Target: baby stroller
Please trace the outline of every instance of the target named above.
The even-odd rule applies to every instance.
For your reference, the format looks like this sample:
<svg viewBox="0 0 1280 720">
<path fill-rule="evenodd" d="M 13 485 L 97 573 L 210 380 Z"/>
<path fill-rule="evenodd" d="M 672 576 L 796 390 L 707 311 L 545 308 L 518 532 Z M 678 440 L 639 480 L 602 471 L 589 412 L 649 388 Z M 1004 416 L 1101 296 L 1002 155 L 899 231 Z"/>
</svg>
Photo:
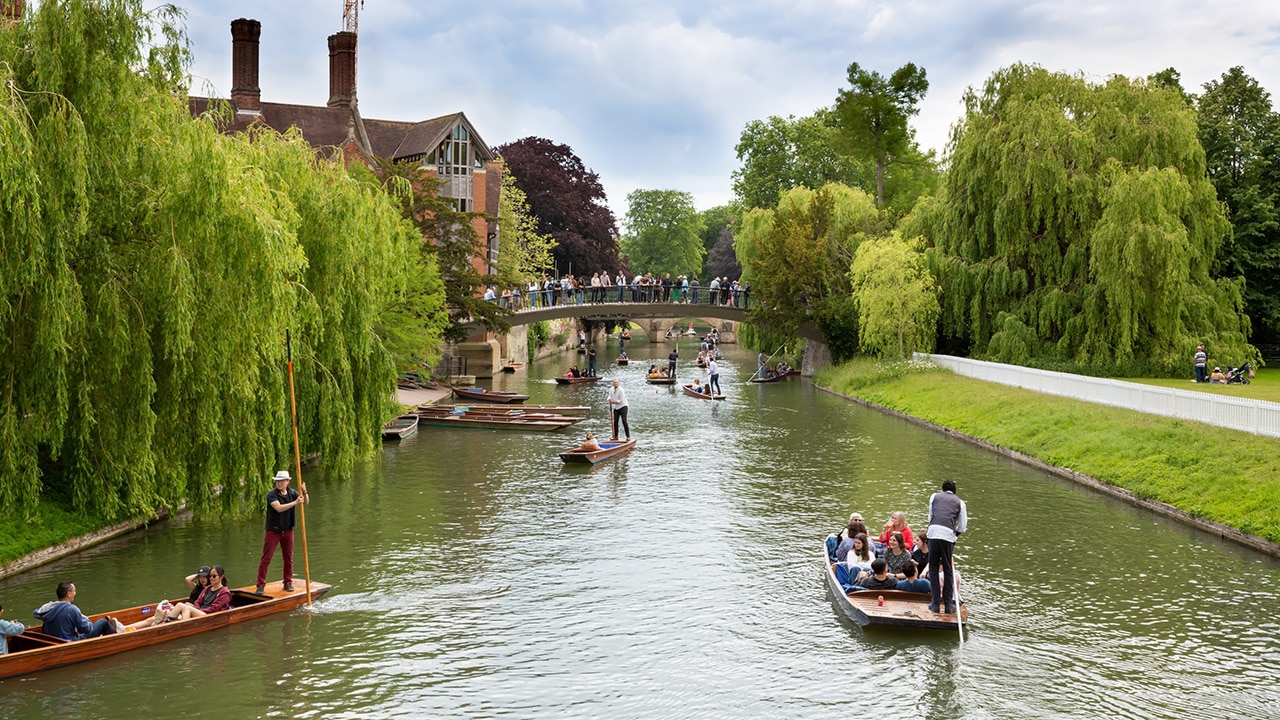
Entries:
<svg viewBox="0 0 1280 720">
<path fill-rule="evenodd" d="M 1250 384 L 1250 379 L 1254 374 L 1251 363 L 1246 363 L 1238 368 L 1232 368 L 1228 373 L 1226 384 Z"/>
</svg>

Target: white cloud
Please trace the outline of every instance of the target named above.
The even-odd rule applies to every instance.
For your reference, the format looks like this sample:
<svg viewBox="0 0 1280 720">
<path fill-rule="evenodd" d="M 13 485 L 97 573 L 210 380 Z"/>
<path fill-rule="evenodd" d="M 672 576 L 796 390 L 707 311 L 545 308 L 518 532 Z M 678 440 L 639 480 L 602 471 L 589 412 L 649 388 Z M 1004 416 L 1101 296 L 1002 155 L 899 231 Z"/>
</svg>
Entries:
<svg viewBox="0 0 1280 720">
<path fill-rule="evenodd" d="M 1238 64 L 1268 88 L 1280 90 L 1280 4 L 1237 0 L 1209 3 L 1181 0 L 1117 3 L 1110 0 L 947 2 L 943 0 L 743 0 L 731 3 L 636 2 L 595 0 L 478 0 L 463 5 L 377 0 L 360 12 L 360 99 L 365 116 L 403 120 L 423 119 L 462 109 L 493 145 L 536 134 L 569 145 L 600 176 L 617 214 L 625 212 L 625 194 L 635 188 L 673 188 L 693 192 L 700 208 L 728 201 L 736 142 L 745 123 L 772 115 L 806 115 L 833 102 L 850 61 L 886 74 L 909 61 L 925 67 L 932 85 L 914 122 L 921 145 L 941 149 L 960 114 L 964 88 L 981 85 L 993 71 L 1016 61 L 1102 78 L 1114 73 L 1143 76 L 1170 66 L 1179 70 L 1189 91 Z M 199 93 L 205 78 L 224 96 L 230 85 L 230 20 L 245 16 L 262 21 L 261 80 L 263 100 L 319 104 L 328 100 L 327 36 L 341 29 L 341 0 L 281 3 L 252 0 L 186 0 Z"/>
</svg>

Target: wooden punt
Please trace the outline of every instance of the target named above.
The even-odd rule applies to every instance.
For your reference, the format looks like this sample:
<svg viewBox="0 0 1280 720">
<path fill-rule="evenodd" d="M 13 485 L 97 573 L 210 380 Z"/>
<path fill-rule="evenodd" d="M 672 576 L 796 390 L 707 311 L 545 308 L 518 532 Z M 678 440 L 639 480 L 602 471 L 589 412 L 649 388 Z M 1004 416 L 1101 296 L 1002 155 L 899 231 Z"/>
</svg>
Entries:
<svg viewBox="0 0 1280 720">
<path fill-rule="evenodd" d="M 456 404 L 448 403 L 426 403 L 418 407 L 419 410 L 437 410 L 442 408 L 447 412 L 461 407 L 473 412 L 490 412 L 523 413 L 527 415 L 533 413 L 547 413 L 563 415 L 584 415 L 591 411 L 592 407 L 577 405 L 572 406 L 554 405 L 521 405 L 517 407 L 510 405 L 475 403 Z"/>
<path fill-rule="evenodd" d="M 515 404 L 522 403 L 528 400 L 530 396 L 506 391 L 493 391 L 477 387 L 463 388 L 451 386 L 452 391 L 455 396 L 463 399 L 504 404 Z"/>
<path fill-rule="evenodd" d="M 674 377 L 648 375 L 646 378 L 646 382 L 650 384 L 661 385 L 672 385 L 676 383 L 677 379 Z"/>
<path fill-rule="evenodd" d="M 708 400 L 725 400 L 726 396 L 722 394 L 713 394 L 705 392 L 698 392 L 694 390 L 692 384 L 686 384 L 682 386 L 684 393 L 692 397 Z"/>
<path fill-rule="evenodd" d="M 284 591 L 280 581 L 267 584 L 265 596 L 254 594 L 254 585 L 232 589 L 232 604 L 228 610 L 189 620 L 165 623 L 142 629 L 71 642 L 42 633 L 39 626 L 28 627 L 22 634 L 8 638 L 9 652 L 0 656 L 0 679 L 11 677 L 96 659 L 139 648 L 226 627 L 233 624 L 287 611 L 303 606 L 307 601 L 305 582 L 295 577 L 293 591 Z M 155 611 L 155 604 L 123 609 L 89 616 L 90 621 L 109 616 L 127 625 L 146 619 Z M 332 587 L 326 583 L 311 582 L 311 597 L 313 601 L 325 595 Z"/>
<path fill-rule="evenodd" d="M 424 426 L 474 428 L 488 428 L 541 431 L 552 431 L 571 425 L 586 418 L 549 413 L 497 412 L 471 412 L 460 407 L 450 411 L 419 410 L 419 424 Z"/>
<path fill-rule="evenodd" d="M 596 375 L 592 376 L 574 377 L 557 376 L 555 379 L 558 385 L 568 385 L 582 383 L 596 382 L 600 380 L 602 376 Z"/>
<path fill-rule="evenodd" d="M 384 424 L 383 435 L 383 439 L 392 439 L 399 440 L 413 435 L 417 430 L 419 418 L 417 414 L 409 414 L 399 416 Z"/>
<path fill-rule="evenodd" d="M 600 449 L 591 451 L 580 450 L 576 447 L 559 453 L 560 459 L 567 464 L 595 464 L 624 454 L 635 448 L 635 439 L 629 438 L 625 440 L 599 442 Z"/>
<path fill-rule="evenodd" d="M 932 595 L 925 593 L 916 593 L 893 590 L 871 590 L 850 592 L 846 593 L 835 577 L 835 563 L 829 561 L 824 543 L 822 557 L 829 588 L 837 604 L 846 615 L 861 626 L 870 625 L 955 631 L 957 627 L 956 613 L 936 613 L 929 610 Z M 968 622 L 968 608 L 961 604 L 960 609 L 963 622 Z M 883 597 L 883 606 L 878 602 Z"/>
<path fill-rule="evenodd" d="M 616 361 L 618 366 L 627 366 L 629 362 L 629 358 L 619 357 Z"/>
<path fill-rule="evenodd" d="M 708 365 L 708 361 L 702 358 L 695 359 L 695 366 L 702 368 L 706 368 Z"/>
<path fill-rule="evenodd" d="M 507 373 L 514 373 L 520 368 L 524 367 L 524 362 L 513 362 L 505 365 L 501 368 L 502 372 Z"/>
<path fill-rule="evenodd" d="M 776 374 L 762 378 L 757 376 L 750 379 L 749 382 L 756 383 L 768 383 L 784 381 L 789 378 L 789 374 L 784 373 L 782 374 Z"/>
</svg>

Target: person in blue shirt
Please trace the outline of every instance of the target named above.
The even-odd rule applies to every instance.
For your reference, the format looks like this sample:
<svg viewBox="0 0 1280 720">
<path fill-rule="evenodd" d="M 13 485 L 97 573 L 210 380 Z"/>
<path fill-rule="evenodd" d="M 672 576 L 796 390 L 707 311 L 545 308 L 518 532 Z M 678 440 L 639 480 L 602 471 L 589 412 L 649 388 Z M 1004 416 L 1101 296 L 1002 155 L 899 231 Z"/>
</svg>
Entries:
<svg viewBox="0 0 1280 720">
<path fill-rule="evenodd" d="M 115 633 L 115 626 L 110 618 L 101 618 L 92 624 L 74 603 L 76 592 L 75 583 L 61 582 L 56 588 L 57 600 L 48 602 L 34 612 L 35 618 L 42 621 L 43 625 L 41 631 L 45 634 L 71 641 L 98 637 L 102 635 Z"/>
<path fill-rule="evenodd" d="M 931 593 L 932 589 L 929 581 L 918 577 L 918 567 L 914 560 L 907 563 L 904 569 L 904 573 L 907 578 L 897 582 L 896 589 L 900 591 L 920 593 Z"/>
<path fill-rule="evenodd" d="M 23 633 L 25 629 L 24 625 L 18 622 L 5 620 L 2 618 L 3 612 L 3 606 L 0 606 L 0 655 L 7 654 L 8 648 L 7 637 L 19 635 Z"/>
</svg>

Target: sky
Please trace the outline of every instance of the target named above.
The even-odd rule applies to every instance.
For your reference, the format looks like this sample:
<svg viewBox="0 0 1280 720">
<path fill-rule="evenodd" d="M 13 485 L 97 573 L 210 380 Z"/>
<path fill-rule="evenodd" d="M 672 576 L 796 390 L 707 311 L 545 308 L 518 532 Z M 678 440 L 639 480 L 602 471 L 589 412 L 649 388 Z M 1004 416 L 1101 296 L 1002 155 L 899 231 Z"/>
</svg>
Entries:
<svg viewBox="0 0 1280 720">
<path fill-rule="evenodd" d="M 358 12 L 358 99 L 363 117 L 403 121 L 423 120 L 462 111 L 490 147 L 535 135 L 569 146 L 600 179 L 614 213 L 623 220 L 629 192 L 640 188 L 689 191 L 700 211 L 732 200 L 732 172 L 741 166 L 734 149 L 747 122 L 776 115 L 802 117 L 833 104 L 852 61 L 886 76 L 909 61 L 925 68 L 930 87 L 913 122 L 920 147 L 944 152 L 952 125 L 961 118 L 966 88 L 979 88 L 994 71 L 1020 61 L 1101 80 L 1117 74 L 1140 78 L 1173 66 L 1193 93 L 1237 64 L 1273 93 L 1280 92 L 1280 3 L 1273 0 L 895 0 L 644 0 L 471 0 L 464 2 L 368 0 Z M 343 0 L 174 0 L 184 11 L 193 54 L 193 95 L 229 96 L 231 67 L 230 21 L 243 16 L 261 21 L 260 83 L 262 101 L 322 105 L 328 100 L 328 36 L 343 29 Z"/>
</svg>

